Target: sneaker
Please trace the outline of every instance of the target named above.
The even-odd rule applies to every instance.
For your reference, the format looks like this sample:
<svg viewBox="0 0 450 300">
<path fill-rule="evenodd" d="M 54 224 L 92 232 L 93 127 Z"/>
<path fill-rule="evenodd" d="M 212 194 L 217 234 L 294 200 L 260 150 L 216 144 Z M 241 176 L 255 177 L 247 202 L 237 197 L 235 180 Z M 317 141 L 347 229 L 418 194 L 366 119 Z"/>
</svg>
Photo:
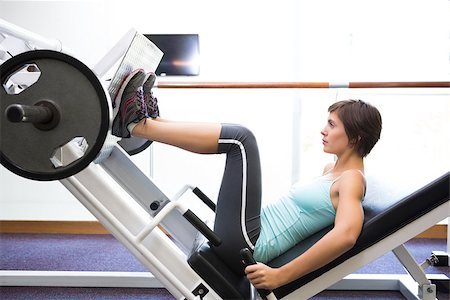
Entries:
<svg viewBox="0 0 450 300">
<path fill-rule="evenodd" d="M 152 89 L 154 85 L 156 80 L 156 76 L 154 72 L 150 72 L 146 74 L 146 79 L 143 85 L 144 100 L 146 105 L 149 116 L 154 119 L 158 117 L 159 115 L 159 110 L 157 102 L 157 98 L 153 96 L 153 94 Z"/>
<path fill-rule="evenodd" d="M 141 120 L 148 117 L 147 109 L 144 100 L 142 86 L 145 80 L 146 76 L 145 72 L 141 69 L 139 69 L 134 71 L 126 77 L 117 95 L 116 99 L 120 99 L 120 103 L 116 109 L 112 127 L 112 134 L 119 137 L 126 138 L 131 136 L 128 127 L 131 123 L 137 123 Z"/>
</svg>

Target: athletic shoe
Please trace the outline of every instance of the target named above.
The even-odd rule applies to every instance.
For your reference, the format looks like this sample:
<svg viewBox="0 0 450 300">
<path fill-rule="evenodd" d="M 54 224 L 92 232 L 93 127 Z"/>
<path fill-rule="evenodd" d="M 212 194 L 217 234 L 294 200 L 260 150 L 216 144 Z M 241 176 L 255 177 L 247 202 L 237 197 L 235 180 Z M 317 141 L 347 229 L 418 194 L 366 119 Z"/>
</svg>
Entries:
<svg viewBox="0 0 450 300">
<path fill-rule="evenodd" d="M 117 99 L 120 99 L 120 103 L 115 114 L 112 129 L 112 134 L 119 137 L 127 138 L 131 136 L 128 127 L 131 123 L 137 123 L 143 119 L 148 117 L 148 114 L 143 95 L 143 90 L 142 86 L 145 80 L 146 76 L 145 72 L 141 69 L 139 69 L 134 71 L 126 77 L 119 90 L 117 97 Z"/>
<path fill-rule="evenodd" d="M 144 81 L 143 88 L 144 98 L 149 116 L 152 118 L 157 118 L 159 115 L 159 110 L 157 102 L 157 98 L 153 95 L 152 89 L 154 85 L 156 80 L 156 76 L 154 72 L 149 72 L 148 74 L 147 72 L 145 83 Z"/>
</svg>

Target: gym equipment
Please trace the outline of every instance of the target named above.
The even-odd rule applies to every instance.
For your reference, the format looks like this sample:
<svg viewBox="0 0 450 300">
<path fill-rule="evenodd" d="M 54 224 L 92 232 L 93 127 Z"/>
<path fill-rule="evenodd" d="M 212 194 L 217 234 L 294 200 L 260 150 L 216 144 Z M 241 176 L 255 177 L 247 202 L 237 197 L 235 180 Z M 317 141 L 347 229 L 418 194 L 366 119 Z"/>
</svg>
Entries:
<svg viewBox="0 0 450 300">
<path fill-rule="evenodd" d="M 141 68 L 148 71 L 155 71 L 163 55 L 159 49 L 144 36 L 140 34 L 134 34 L 131 32 L 123 38 L 126 40 L 128 35 L 133 36 L 132 40 L 127 48 L 119 66 L 116 71 L 108 87 L 108 91 L 114 104 L 116 95 L 124 78 L 131 72 L 137 68 Z M 118 143 L 129 155 L 135 155 L 145 150 L 151 145 L 152 141 L 136 137 L 130 137 L 132 138 L 119 140 Z M 102 61 L 95 66 L 98 75 L 103 69 L 112 67 L 111 60 L 108 64 L 108 59 L 115 56 L 111 52 L 120 47 L 118 45 L 123 42 L 121 40 Z"/>
<path fill-rule="evenodd" d="M 2 113 L 0 117 L 2 142 L 0 146 L 0 163 L 13 172 L 24 177 L 37 180 L 57 180 L 74 175 L 90 164 L 98 154 L 103 146 L 108 132 L 109 124 L 109 109 L 107 97 L 102 85 L 95 74 L 85 65 L 71 56 L 58 52 L 47 50 L 37 50 L 20 54 L 8 60 L 0 66 L 2 88 L 0 90 L 1 101 L 0 106 Z M 74 161 L 66 161 L 63 152 L 72 140 L 77 140 L 85 146 Z M 18 85 L 14 83 L 14 77 L 31 69 L 39 75 L 37 80 L 29 86 Z"/>
<path fill-rule="evenodd" d="M 132 29 L 100 62 L 92 71 L 86 71 L 86 67 L 73 57 L 52 51 L 32 51 L 19 55 L 1 65 L 1 143 L 1 163 L 16 173 L 28 178 L 42 180 L 58 179 L 143 265 L 147 267 L 163 286 L 177 299 L 254 299 L 256 295 L 245 277 L 236 275 L 211 250 L 210 245 L 219 244 L 222 240 L 189 207 L 183 196 L 190 191 L 214 211 L 215 204 L 196 187 L 185 185 L 171 200 L 131 161 L 128 153 L 147 145 L 136 144 L 129 149 L 119 146 L 117 140 L 105 133 L 104 123 L 109 131 L 115 84 L 126 72 L 143 65 L 134 53 L 151 52 L 152 61 L 142 63 L 154 66 L 161 54 Z M 305 299 L 329 287 L 344 288 L 351 284 L 353 288 L 371 289 L 359 281 L 355 284 L 348 283 L 352 278 L 340 279 L 387 252 L 393 250 L 416 280 L 416 291 L 402 291 L 412 298 L 434 299 L 436 294 L 435 286 L 424 276 L 423 268 L 430 263 L 416 264 L 401 244 L 450 215 L 449 186 L 449 172 L 403 199 L 390 199 L 378 204 L 365 201 L 366 215 L 363 231 L 355 247 L 331 263 L 308 275 L 273 291 L 274 296 L 285 299 Z M 85 101 L 93 112 L 93 126 L 61 138 L 63 129 L 76 131 L 74 123 L 68 115 L 80 113 L 82 123 L 86 120 Z M 285 262 L 304 251 L 327 231 L 326 229 L 303 242 L 269 264 L 275 265 Z M 99 78 L 123 55 L 122 61 L 107 92 L 99 87 Z M 35 84 L 15 84 L 23 80 L 11 80 L 12 76 L 26 72 L 27 80 Z M 35 148 L 41 148 L 36 152 L 45 152 L 35 165 L 26 156 L 33 157 Z M 74 81 L 89 90 L 84 94 L 78 94 Z M 63 149 L 60 155 L 47 154 L 55 149 Z M 0 22 L 0 30 L 7 23 Z M 207 240 L 203 244 L 200 234 Z"/>
<path fill-rule="evenodd" d="M 140 138 L 120 139 L 110 135 L 109 130 L 112 116 L 111 99 L 115 99 L 116 94 L 124 77 L 137 67 L 149 71 L 155 70 L 162 56 L 162 52 L 145 37 L 131 29 L 98 65 L 94 71 L 72 56 L 52 50 L 37 50 L 21 53 L 8 60 L 0 66 L 2 88 L 0 90 L 1 101 L 0 106 L 0 117 L 2 142 L 0 146 L 0 162 L 9 170 L 25 178 L 44 181 L 57 180 L 72 176 L 88 166 L 92 161 L 99 162 L 108 157 L 116 142 L 130 155 L 135 155 L 150 146 L 151 142 Z M 106 91 L 98 76 L 104 74 L 121 57 L 122 59 Z M 79 154 L 68 161 L 66 153 L 72 142 L 84 145 L 78 150 Z M 13 28 L 5 31 L 11 34 L 17 27 L 2 20 L 0 24 Z"/>
<path fill-rule="evenodd" d="M 253 256 L 251 252 L 248 248 L 245 248 L 240 250 L 240 254 L 242 258 L 243 263 L 248 266 L 249 265 L 257 264 L 257 263 Z M 273 293 L 272 291 L 265 289 L 257 289 L 258 293 L 260 294 L 261 298 L 270 300 L 275 299 L 277 299 Z"/>
</svg>

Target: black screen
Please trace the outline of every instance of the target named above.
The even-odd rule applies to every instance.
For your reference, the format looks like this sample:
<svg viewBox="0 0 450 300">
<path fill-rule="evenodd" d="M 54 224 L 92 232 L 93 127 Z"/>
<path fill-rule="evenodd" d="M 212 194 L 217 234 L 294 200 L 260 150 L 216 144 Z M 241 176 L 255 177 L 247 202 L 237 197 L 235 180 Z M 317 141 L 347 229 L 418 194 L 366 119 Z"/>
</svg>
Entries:
<svg viewBox="0 0 450 300">
<path fill-rule="evenodd" d="M 157 46 L 164 54 L 162 59 L 155 73 L 158 75 L 181 75 L 190 76 L 199 75 L 200 64 L 199 63 L 199 38 L 198 34 L 145 34 L 145 36 Z"/>
</svg>

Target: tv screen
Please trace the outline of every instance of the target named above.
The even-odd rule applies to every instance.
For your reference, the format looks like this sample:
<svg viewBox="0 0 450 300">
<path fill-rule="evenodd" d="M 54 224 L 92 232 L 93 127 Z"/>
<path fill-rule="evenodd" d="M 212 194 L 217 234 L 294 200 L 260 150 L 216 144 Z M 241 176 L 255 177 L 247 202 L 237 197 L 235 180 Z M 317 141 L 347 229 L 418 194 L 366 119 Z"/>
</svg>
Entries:
<svg viewBox="0 0 450 300">
<path fill-rule="evenodd" d="M 192 76 L 199 75 L 200 64 L 199 63 L 199 38 L 198 34 L 145 34 L 144 36 L 154 43 L 164 54 L 159 66 L 156 71 L 156 74 L 162 76 L 168 75 L 183 76 Z"/>
</svg>

